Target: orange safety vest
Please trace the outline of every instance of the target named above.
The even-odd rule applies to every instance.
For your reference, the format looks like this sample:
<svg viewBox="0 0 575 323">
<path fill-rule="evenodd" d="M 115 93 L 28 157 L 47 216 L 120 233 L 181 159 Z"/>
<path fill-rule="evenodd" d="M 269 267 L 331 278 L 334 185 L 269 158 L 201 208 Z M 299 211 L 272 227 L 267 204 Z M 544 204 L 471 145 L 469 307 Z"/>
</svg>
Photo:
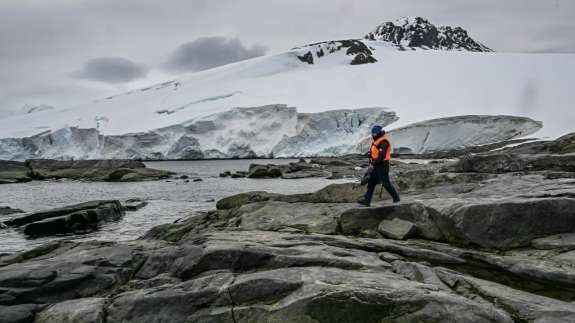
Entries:
<svg viewBox="0 0 575 323">
<path fill-rule="evenodd" d="M 384 136 L 383 136 L 372 142 L 371 149 L 371 159 L 376 161 L 379 157 L 379 149 L 378 147 L 381 142 L 385 140 L 388 142 L 387 151 L 385 152 L 385 156 L 384 160 L 391 160 L 391 155 L 392 149 L 390 141 Z"/>
</svg>

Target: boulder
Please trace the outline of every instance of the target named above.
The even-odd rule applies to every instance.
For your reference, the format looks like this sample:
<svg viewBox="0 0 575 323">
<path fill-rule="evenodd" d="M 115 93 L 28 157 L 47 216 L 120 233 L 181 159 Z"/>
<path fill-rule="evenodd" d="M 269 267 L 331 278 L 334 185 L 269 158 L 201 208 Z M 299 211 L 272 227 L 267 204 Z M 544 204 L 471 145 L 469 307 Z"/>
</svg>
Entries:
<svg viewBox="0 0 575 323">
<path fill-rule="evenodd" d="M 265 165 L 251 164 L 247 175 L 248 178 L 275 178 L 280 177 L 282 176 L 282 172 L 281 168 L 275 165 Z"/>
<path fill-rule="evenodd" d="M 156 180 L 168 178 L 173 174 L 172 172 L 161 170 L 146 168 L 128 169 L 124 168 L 120 168 L 113 171 L 103 178 L 104 180 L 116 182 L 128 182 L 135 181 Z"/>
<path fill-rule="evenodd" d="M 383 220 L 379 225 L 377 230 L 384 236 L 393 239 L 402 240 L 413 237 L 416 232 L 416 226 L 411 222 L 395 218 L 391 220 Z"/>
<path fill-rule="evenodd" d="M 383 220 L 389 220 L 398 219 L 408 221 L 414 224 L 416 229 L 412 234 L 431 240 L 443 240 L 444 236 L 437 223 L 439 216 L 437 211 L 418 202 L 410 202 L 367 208 L 356 208 L 348 210 L 342 213 L 340 220 L 340 227 L 343 234 L 352 235 L 361 235 L 368 231 L 376 231 Z"/>
</svg>

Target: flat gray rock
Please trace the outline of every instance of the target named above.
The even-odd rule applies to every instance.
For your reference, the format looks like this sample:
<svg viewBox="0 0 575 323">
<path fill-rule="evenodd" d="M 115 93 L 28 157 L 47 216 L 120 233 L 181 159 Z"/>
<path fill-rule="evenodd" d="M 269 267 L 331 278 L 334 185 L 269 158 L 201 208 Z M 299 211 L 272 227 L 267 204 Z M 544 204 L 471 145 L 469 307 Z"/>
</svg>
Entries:
<svg viewBox="0 0 575 323">
<path fill-rule="evenodd" d="M 378 226 L 377 230 L 386 237 L 393 239 L 402 240 L 413 237 L 416 233 L 416 226 L 411 222 L 395 218 L 391 220 L 383 220 Z"/>
</svg>

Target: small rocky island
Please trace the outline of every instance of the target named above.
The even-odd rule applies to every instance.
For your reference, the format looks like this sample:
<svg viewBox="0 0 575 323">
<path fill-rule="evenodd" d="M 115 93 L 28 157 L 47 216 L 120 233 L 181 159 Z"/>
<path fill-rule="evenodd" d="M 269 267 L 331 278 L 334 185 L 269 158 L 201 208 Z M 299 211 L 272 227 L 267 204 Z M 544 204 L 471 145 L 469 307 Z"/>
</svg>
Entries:
<svg viewBox="0 0 575 323">
<path fill-rule="evenodd" d="M 392 204 L 385 195 L 372 207 L 360 208 L 353 202 L 365 189 L 354 184 L 333 184 L 315 193 L 286 195 L 258 192 L 245 193 L 218 200 L 216 209 L 153 228 L 139 239 L 131 242 L 95 241 L 90 242 L 56 241 L 25 252 L 0 256 L 0 322 L 139 322 L 370 322 L 575 322 L 575 138 L 573 134 L 551 142 L 530 143 L 488 152 L 461 155 L 458 159 L 413 164 L 395 160 L 392 175 L 402 194 L 402 203 Z M 350 162 L 342 158 L 341 165 Z"/>
<path fill-rule="evenodd" d="M 32 180 L 61 179 L 83 180 L 90 181 L 112 181 L 116 182 L 129 181 L 156 180 L 170 177 L 174 173 L 167 171 L 147 168 L 143 162 L 136 160 L 123 159 L 93 160 L 64 160 L 42 159 L 32 159 L 24 162 L 0 160 L 0 184 L 9 184 L 32 181 Z"/>
</svg>

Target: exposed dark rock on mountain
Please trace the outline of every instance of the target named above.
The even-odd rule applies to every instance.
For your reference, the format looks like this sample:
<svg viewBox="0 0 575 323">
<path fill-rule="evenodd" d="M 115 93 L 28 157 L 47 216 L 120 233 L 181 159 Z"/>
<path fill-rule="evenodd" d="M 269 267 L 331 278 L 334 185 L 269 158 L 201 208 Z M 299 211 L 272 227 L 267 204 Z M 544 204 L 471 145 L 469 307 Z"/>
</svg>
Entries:
<svg viewBox="0 0 575 323">
<path fill-rule="evenodd" d="M 424 18 L 418 17 L 400 19 L 394 22 L 387 22 L 380 25 L 373 31 L 366 35 L 365 39 L 391 42 L 403 48 L 418 48 L 448 50 L 463 50 L 477 52 L 492 52 L 493 50 L 474 40 L 469 36 L 466 30 L 460 27 L 443 26 L 437 27 Z"/>
<path fill-rule="evenodd" d="M 294 48 L 295 49 L 309 50 L 296 57 L 301 61 L 310 64 L 314 64 L 315 62 L 314 57 L 320 59 L 326 55 L 328 55 L 342 51 L 345 51 L 345 55 L 351 56 L 350 63 L 352 65 L 364 64 L 377 62 L 377 59 L 374 58 L 372 50 L 363 41 L 356 39 L 329 41 L 310 44 Z"/>
</svg>

